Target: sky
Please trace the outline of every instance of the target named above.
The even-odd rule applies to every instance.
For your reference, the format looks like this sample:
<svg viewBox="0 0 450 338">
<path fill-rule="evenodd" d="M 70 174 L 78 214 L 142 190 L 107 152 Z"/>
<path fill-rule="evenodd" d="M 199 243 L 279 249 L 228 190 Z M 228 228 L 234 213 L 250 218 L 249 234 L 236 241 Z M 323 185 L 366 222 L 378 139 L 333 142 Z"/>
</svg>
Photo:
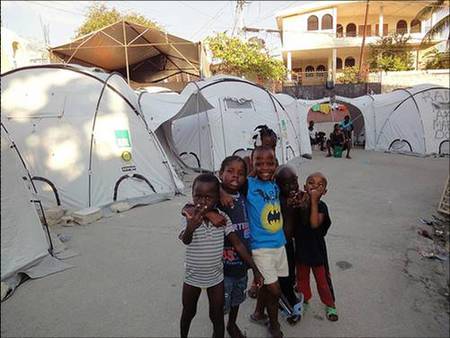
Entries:
<svg viewBox="0 0 450 338">
<path fill-rule="evenodd" d="M 135 11 L 158 23 L 170 33 L 192 41 L 198 41 L 216 32 L 231 31 L 234 21 L 236 1 L 104 1 L 108 7 L 114 7 L 121 11 Z M 56 46 L 68 42 L 74 37 L 74 33 L 84 20 L 84 14 L 92 1 L 1 1 L 1 24 L 21 36 L 36 41 L 43 41 L 43 31 L 41 22 L 49 27 L 50 46 Z M 276 29 L 275 12 L 289 8 L 294 8 L 312 1 L 252 1 L 244 8 L 244 25 L 249 27 L 266 28 Z M 280 35 L 271 33 L 262 33 L 259 37 L 266 40 L 268 47 L 275 50 Z"/>
</svg>

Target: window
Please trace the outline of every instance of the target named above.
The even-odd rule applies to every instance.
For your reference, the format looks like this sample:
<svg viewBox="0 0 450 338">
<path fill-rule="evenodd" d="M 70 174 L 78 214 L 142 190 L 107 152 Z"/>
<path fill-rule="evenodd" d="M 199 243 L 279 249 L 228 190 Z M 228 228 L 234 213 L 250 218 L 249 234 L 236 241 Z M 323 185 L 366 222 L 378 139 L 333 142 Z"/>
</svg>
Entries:
<svg viewBox="0 0 450 338">
<path fill-rule="evenodd" d="M 397 22 L 396 31 L 396 32 L 400 34 L 404 34 L 407 33 L 407 22 L 404 20 L 400 20 Z"/>
<path fill-rule="evenodd" d="M 342 69 L 342 59 L 340 58 L 336 58 L 336 69 Z"/>
<path fill-rule="evenodd" d="M 318 30 L 318 17 L 314 15 L 313 15 L 309 17 L 308 16 L 307 25 L 307 30 L 310 31 L 314 31 Z"/>
<path fill-rule="evenodd" d="M 416 19 L 411 21 L 411 27 L 410 32 L 413 33 L 421 33 L 421 21 Z"/>
<path fill-rule="evenodd" d="M 379 29 L 379 24 L 376 24 L 376 31 L 379 36 L 384 36 L 388 35 L 388 24 L 383 24 L 383 31 L 382 35 Z"/>
<path fill-rule="evenodd" d="M 308 65 L 305 69 L 305 77 L 312 77 L 314 76 L 313 72 L 314 74 L 314 67 L 309 65 L 309 67 Z"/>
<path fill-rule="evenodd" d="M 323 16 L 321 20 L 321 28 L 322 30 L 333 29 L 333 17 L 329 14 L 327 14 Z"/>
<path fill-rule="evenodd" d="M 359 36 L 363 36 L 364 34 L 364 25 L 359 25 L 358 28 L 358 34 Z M 366 36 L 371 36 L 371 25 L 366 25 Z"/>
<path fill-rule="evenodd" d="M 326 69 L 324 65 L 320 65 L 318 66 L 317 66 L 316 70 L 318 78 L 319 77 L 325 77 L 326 73 L 325 75 Z"/>
<path fill-rule="evenodd" d="M 225 97 L 224 99 L 227 109 L 252 109 L 253 107 L 253 100 L 251 99 L 240 98 L 232 97 Z"/>
<path fill-rule="evenodd" d="M 343 26 L 341 24 L 337 24 L 336 31 L 336 37 L 340 38 L 344 36 L 343 31 Z"/>
<path fill-rule="evenodd" d="M 352 23 L 351 23 L 346 26 L 346 36 L 349 37 L 355 37 L 356 35 L 356 25 Z"/>
<path fill-rule="evenodd" d="M 355 65 L 355 59 L 352 57 L 347 57 L 345 60 L 345 67 L 354 67 Z"/>
</svg>

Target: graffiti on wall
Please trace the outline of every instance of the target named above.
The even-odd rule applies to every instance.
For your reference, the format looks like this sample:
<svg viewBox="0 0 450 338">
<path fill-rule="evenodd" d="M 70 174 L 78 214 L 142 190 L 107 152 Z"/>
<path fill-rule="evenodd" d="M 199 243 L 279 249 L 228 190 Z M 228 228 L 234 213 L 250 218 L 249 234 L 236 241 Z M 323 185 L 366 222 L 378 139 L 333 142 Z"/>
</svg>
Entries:
<svg viewBox="0 0 450 338">
<path fill-rule="evenodd" d="M 429 91 L 424 93 L 422 97 L 425 102 L 431 102 L 433 119 L 433 128 L 434 138 L 437 140 L 444 140 L 449 139 L 450 129 L 450 90 L 436 90 L 434 91 Z"/>
</svg>

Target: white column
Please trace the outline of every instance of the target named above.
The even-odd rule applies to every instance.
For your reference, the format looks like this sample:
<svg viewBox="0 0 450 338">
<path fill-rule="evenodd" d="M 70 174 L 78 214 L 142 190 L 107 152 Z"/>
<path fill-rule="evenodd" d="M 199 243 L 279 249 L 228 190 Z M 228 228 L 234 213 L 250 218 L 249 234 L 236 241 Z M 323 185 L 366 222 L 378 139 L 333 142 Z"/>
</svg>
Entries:
<svg viewBox="0 0 450 338">
<path fill-rule="evenodd" d="M 337 9 L 335 8 L 332 9 L 333 25 L 333 38 L 336 38 L 337 26 Z"/>
<path fill-rule="evenodd" d="M 329 57 L 328 55 L 327 70 L 327 80 L 332 80 L 332 74 L 331 72 L 333 65 L 332 59 L 333 55 L 333 50 L 331 50 L 330 53 Z M 331 74 L 331 79 L 330 77 Z"/>
<path fill-rule="evenodd" d="M 378 36 L 383 36 L 383 26 L 384 22 L 383 11 L 383 5 L 380 5 L 379 20 L 379 29 Z"/>
<path fill-rule="evenodd" d="M 287 76 L 287 78 L 290 82 L 292 79 L 292 56 L 291 51 L 288 51 L 287 54 L 287 72 L 288 70 Z"/>
<path fill-rule="evenodd" d="M 332 50 L 332 80 L 335 81 L 336 81 L 337 63 L 336 65 L 337 54 L 337 50 L 338 49 L 334 48 Z"/>
</svg>

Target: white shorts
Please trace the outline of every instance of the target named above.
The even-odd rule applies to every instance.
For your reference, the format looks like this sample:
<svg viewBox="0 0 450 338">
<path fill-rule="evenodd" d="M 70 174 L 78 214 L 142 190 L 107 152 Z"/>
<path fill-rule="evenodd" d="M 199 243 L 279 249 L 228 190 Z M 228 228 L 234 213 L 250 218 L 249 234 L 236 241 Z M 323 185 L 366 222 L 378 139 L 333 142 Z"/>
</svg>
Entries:
<svg viewBox="0 0 450 338">
<path fill-rule="evenodd" d="M 256 265 L 260 271 L 264 278 L 264 284 L 266 285 L 274 283 L 278 281 L 278 277 L 287 277 L 289 273 L 286 251 L 284 246 L 278 248 L 264 248 L 252 250 L 253 259 Z"/>
</svg>

